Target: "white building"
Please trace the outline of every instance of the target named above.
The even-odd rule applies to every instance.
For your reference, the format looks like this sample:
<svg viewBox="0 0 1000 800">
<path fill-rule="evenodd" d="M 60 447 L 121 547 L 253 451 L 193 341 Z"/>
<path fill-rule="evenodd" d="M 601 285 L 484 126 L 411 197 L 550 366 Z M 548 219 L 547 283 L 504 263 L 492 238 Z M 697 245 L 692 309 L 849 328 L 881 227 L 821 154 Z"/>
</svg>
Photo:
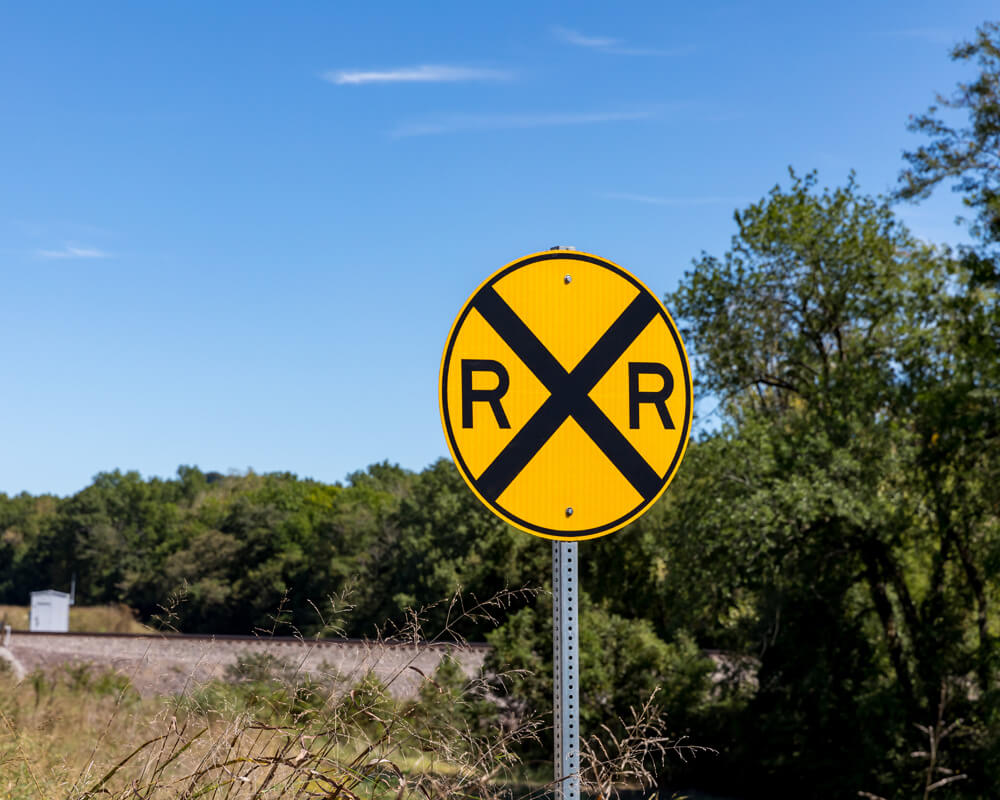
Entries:
<svg viewBox="0 0 1000 800">
<path fill-rule="evenodd" d="M 30 610 L 29 631 L 34 632 L 69 632 L 69 610 L 71 603 L 71 594 L 52 590 L 30 592 Z"/>
</svg>

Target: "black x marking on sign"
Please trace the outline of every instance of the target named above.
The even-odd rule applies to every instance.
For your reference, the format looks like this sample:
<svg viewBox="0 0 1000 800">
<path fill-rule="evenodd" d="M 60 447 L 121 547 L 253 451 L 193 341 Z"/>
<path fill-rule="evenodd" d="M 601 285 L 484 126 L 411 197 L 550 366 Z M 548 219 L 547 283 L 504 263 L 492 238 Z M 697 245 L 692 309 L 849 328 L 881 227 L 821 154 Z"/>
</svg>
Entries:
<svg viewBox="0 0 1000 800">
<path fill-rule="evenodd" d="M 646 501 L 655 497 L 662 487 L 663 480 L 589 396 L 590 392 L 658 313 L 658 304 L 650 294 L 641 291 L 570 373 L 563 367 L 492 287 L 487 285 L 475 296 L 472 305 L 551 394 L 548 398 L 479 477 L 476 482 L 479 492 L 492 503 L 496 500 L 570 415 Z"/>
</svg>

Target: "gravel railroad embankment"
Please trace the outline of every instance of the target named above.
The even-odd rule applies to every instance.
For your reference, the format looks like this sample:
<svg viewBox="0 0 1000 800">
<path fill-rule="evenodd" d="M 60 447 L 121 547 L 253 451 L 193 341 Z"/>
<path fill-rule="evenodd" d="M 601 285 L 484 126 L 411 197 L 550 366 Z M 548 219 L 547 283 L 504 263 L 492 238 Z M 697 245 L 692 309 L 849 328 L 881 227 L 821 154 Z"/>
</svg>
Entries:
<svg viewBox="0 0 1000 800">
<path fill-rule="evenodd" d="M 128 676 L 141 694 L 178 693 L 197 683 L 224 676 L 226 667 L 245 654 L 271 654 L 305 672 L 340 676 L 350 683 L 358 681 L 371 671 L 399 697 L 412 696 L 426 676 L 431 676 L 445 653 L 451 652 L 469 677 L 479 675 L 488 650 L 486 646 L 457 647 L 449 645 L 392 645 L 354 641 L 303 641 L 281 637 L 270 638 L 200 637 L 173 635 L 79 634 L 71 633 L 33 633 L 14 630 L 7 649 L 28 673 L 36 669 L 48 670 L 66 664 L 92 663 L 97 669 L 112 668 Z"/>
</svg>

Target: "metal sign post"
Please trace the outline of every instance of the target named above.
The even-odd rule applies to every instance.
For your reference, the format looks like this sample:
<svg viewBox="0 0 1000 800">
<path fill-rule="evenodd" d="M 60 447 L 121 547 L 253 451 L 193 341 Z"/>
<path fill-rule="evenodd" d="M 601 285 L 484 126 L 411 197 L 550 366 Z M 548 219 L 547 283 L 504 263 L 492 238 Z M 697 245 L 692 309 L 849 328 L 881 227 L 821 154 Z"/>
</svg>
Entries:
<svg viewBox="0 0 1000 800">
<path fill-rule="evenodd" d="M 578 578 L 577 541 L 552 541 L 553 570 L 553 596 L 554 730 L 555 792 L 557 800 L 580 800 L 579 705 L 578 612 Z"/>
</svg>

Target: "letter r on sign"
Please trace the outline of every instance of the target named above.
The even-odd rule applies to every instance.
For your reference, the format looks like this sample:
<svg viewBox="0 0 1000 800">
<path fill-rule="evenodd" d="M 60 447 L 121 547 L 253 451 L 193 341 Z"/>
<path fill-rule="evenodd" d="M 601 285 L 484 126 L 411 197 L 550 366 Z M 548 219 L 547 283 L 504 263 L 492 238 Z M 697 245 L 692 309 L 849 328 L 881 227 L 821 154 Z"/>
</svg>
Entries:
<svg viewBox="0 0 1000 800">
<path fill-rule="evenodd" d="M 639 429 L 639 412 L 641 404 L 645 403 L 652 404 L 658 413 L 664 429 L 671 430 L 675 428 L 668 411 L 666 401 L 672 393 L 674 384 L 673 377 L 665 365 L 654 362 L 629 362 L 629 429 Z M 662 387 L 655 391 L 639 391 L 639 379 L 642 374 L 656 375 L 662 378 Z"/>
<path fill-rule="evenodd" d="M 510 425 L 500 401 L 509 388 L 509 374 L 502 364 L 494 360 L 484 359 L 461 359 L 462 410 L 462 428 L 473 428 L 473 404 L 477 402 L 488 402 L 499 427 L 507 430 Z M 473 375 L 477 372 L 491 372 L 497 376 L 497 387 L 490 389 L 472 389 Z"/>
</svg>

